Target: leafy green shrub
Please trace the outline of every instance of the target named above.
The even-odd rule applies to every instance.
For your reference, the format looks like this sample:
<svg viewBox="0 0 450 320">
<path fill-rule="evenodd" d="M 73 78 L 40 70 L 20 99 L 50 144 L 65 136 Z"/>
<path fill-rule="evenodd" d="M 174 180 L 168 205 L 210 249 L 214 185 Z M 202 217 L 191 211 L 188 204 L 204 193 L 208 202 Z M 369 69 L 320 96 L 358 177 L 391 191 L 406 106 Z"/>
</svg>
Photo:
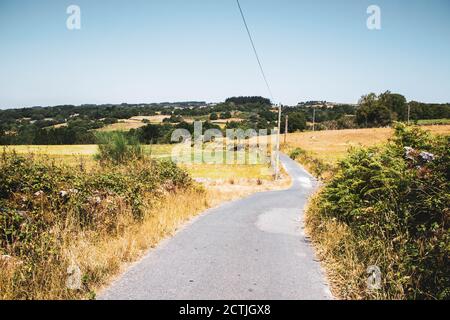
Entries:
<svg viewBox="0 0 450 320">
<path fill-rule="evenodd" d="M 296 148 L 290 152 L 290 159 L 297 160 L 301 163 L 308 167 L 308 168 L 313 175 L 319 178 L 323 178 L 324 174 L 333 170 L 332 166 L 317 158 L 311 155 L 306 151 L 300 148 Z"/>
<path fill-rule="evenodd" d="M 306 151 L 300 148 L 297 148 L 293 150 L 290 153 L 290 158 L 294 160 L 297 160 L 300 156 L 304 156 L 306 155 Z"/>
<path fill-rule="evenodd" d="M 70 235 L 69 239 L 74 239 L 85 232 L 91 232 L 99 236 L 104 235 L 116 236 L 120 233 L 122 221 L 141 221 L 146 211 L 150 209 L 167 194 L 193 187 L 193 182 L 186 172 L 170 162 L 162 162 L 149 160 L 128 162 L 122 166 L 104 166 L 88 171 L 73 167 L 57 166 L 45 159 L 39 160 L 33 158 L 4 153 L 0 158 L 0 259 L 4 256 L 21 262 L 16 268 L 12 279 L 7 281 L 15 283 L 14 295 L 19 298 L 28 297 L 26 289 L 30 285 L 45 286 L 45 283 L 34 283 L 39 280 L 50 278 L 44 275 L 50 263 L 53 268 L 58 265 L 64 278 L 67 262 L 64 254 L 65 236 Z M 0 267 L 0 279 L 3 274 Z M 0 298 L 2 289 L 0 280 Z"/>
<path fill-rule="evenodd" d="M 121 164 L 130 161 L 140 159 L 143 157 L 143 151 L 139 141 L 135 136 L 127 136 L 123 133 L 119 132 L 114 132 L 110 133 L 98 133 L 96 137 L 99 148 L 99 152 L 96 156 L 97 159 L 101 161 L 110 162 L 116 164 Z"/>
<path fill-rule="evenodd" d="M 403 297 L 409 299 L 450 299 L 450 224 L 450 137 L 434 137 L 416 128 L 411 128 L 398 124 L 394 139 L 384 147 L 353 150 L 346 159 L 341 162 L 334 177 L 324 189 L 319 199 L 317 213 L 323 221 L 337 221 L 349 227 L 355 238 L 354 246 L 359 264 L 363 264 L 365 268 L 375 264 L 381 268 L 384 279 L 382 291 L 382 297 Z"/>
</svg>

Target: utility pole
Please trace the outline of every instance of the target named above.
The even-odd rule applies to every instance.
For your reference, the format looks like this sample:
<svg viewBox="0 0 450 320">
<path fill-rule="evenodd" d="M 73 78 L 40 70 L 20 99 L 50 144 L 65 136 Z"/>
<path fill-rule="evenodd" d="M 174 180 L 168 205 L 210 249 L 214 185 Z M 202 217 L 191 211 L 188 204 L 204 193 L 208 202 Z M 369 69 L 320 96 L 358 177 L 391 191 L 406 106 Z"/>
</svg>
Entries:
<svg viewBox="0 0 450 320">
<path fill-rule="evenodd" d="M 284 142 L 285 146 L 287 143 L 288 127 L 289 116 L 287 114 L 285 117 L 286 122 L 285 120 L 285 127 Z"/>
<path fill-rule="evenodd" d="M 411 111 L 411 107 L 409 103 L 408 104 L 408 125 L 410 125 L 410 119 Z"/>
<path fill-rule="evenodd" d="M 313 107 L 313 133 L 315 130 L 315 125 L 316 113 L 316 109 L 317 108 Z"/>
<path fill-rule="evenodd" d="M 278 109 L 278 125 L 277 140 L 277 144 L 276 163 L 276 179 L 277 181 L 280 177 L 280 150 L 281 130 L 281 122 L 282 108 L 281 104 L 279 104 Z"/>
</svg>

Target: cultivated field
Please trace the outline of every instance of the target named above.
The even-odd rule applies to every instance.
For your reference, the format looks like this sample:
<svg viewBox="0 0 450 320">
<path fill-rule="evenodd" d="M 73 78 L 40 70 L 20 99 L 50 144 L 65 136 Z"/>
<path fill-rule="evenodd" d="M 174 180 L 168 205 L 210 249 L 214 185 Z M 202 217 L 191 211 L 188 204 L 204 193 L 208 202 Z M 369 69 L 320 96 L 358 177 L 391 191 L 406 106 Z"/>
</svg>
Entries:
<svg viewBox="0 0 450 320">
<path fill-rule="evenodd" d="M 450 119 L 433 119 L 431 120 L 419 120 L 418 123 L 419 125 L 423 125 L 427 126 L 432 125 L 450 125 Z"/>
<path fill-rule="evenodd" d="M 147 121 L 152 124 L 162 124 L 165 119 L 170 118 L 170 116 L 164 115 L 157 115 L 155 116 L 136 116 L 129 119 L 132 121 L 141 121 L 139 122 Z"/>
<path fill-rule="evenodd" d="M 344 157 L 349 149 L 353 147 L 364 146 L 372 146 L 386 142 L 393 134 L 393 130 L 389 128 L 378 128 L 376 129 L 361 129 L 333 131 L 326 131 L 310 132 L 289 134 L 285 148 L 287 150 L 294 148 L 301 148 L 327 163 L 332 164 Z M 441 126 L 426 126 L 421 128 L 428 130 L 434 134 L 450 135 L 450 125 L 443 125 Z"/>
<path fill-rule="evenodd" d="M 287 152 L 298 147 L 303 149 L 327 163 L 332 164 L 343 158 L 350 148 L 361 146 L 372 146 L 386 142 L 393 135 L 393 130 L 388 128 L 380 129 L 367 129 L 332 131 L 309 132 L 289 134 L 287 142 L 283 149 Z M 273 172 L 269 166 L 264 164 L 254 165 L 225 165 L 203 164 L 194 164 L 190 165 L 183 165 L 191 174 L 195 178 L 232 180 L 247 179 L 255 179 L 272 180 Z M 61 146 L 12 146 L 4 147 L 8 152 L 14 151 L 20 154 L 31 154 L 43 156 L 72 165 L 77 165 L 81 163 L 88 167 L 97 165 L 93 158 L 99 148 L 95 145 L 65 145 Z M 144 147 L 145 153 L 156 159 L 171 159 L 173 145 L 148 145 Z M 435 134 L 450 135 L 450 125 L 423 127 Z"/>
<path fill-rule="evenodd" d="M 269 165 L 265 164 L 250 165 L 236 164 L 232 165 L 222 164 L 181 164 L 191 174 L 193 178 L 220 180 L 260 179 L 268 181 L 273 179 L 273 172 Z M 27 145 L 25 146 L 5 146 L 4 149 L 8 152 L 15 152 L 19 154 L 29 154 L 48 157 L 56 162 L 62 162 L 69 165 L 83 165 L 90 168 L 99 164 L 93 159 L 98 150 L 97 145 L 68 145 L 46 146 L 37 146 Z M 164 160 L 171 160 L 173 145 L 144 145 L 144 153 L 155 159 Z"/>
<path fill-rule="evenodd" d="M 119 122 L 114 124 L 109 125 L 103 128 L 97 130 L 97 131 L 104 132 L 122 131 L 123 132 L 129 131 L 132 129 L 137 129 L 147 125 L 147 124 L 142 121 L 142 120 L 131 119 L 127 119 L 125 120 L 119 120 Z"/>
</svg>

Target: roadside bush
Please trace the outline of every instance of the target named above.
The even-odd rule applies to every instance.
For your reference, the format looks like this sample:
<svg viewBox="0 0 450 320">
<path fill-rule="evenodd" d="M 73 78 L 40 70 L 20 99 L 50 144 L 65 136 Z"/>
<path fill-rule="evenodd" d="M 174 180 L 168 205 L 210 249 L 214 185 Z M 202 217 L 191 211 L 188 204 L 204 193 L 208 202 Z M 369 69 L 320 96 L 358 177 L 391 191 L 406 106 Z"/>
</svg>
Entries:
<svg viewBox="0 0 450 320">
<path fill-rule="evenodd" d="M 88 289 L 92 275 L 86 270 L 85 291 L 71 291 L 65 288 L 66 271 L 70 261 L 69 248 L 78 238 L 86 241 L 88 233 L 92 242 L 118 236 L 134 222 L 140 223 L 148 212 L 166 197 L 181 191 L 195 189 L 192 181 L 188 174 L 171 162 L 147 161 L 131 161 L 122 166 L 100 166 L 88 172 L 75 167 L 58 166 L 45 159 L 38 159 L 3 153 L 0 157 L 0 299 L 37 299 L 47 297 L 78 297 Z"/>
<path fill-rule="evenodd" d="M 353 150 L 346 159 L 341 162 L 334 176 L 308 211 L 308 223 L 312 236 L 319 248 L 325 261 L 350 265 L 355 269 L 364 270 L 373 264 L 381 268 L 383 278 L 382 289 L 377 292 L 370 292 L 365 285 L 367 275 L 363 273 L 360 279 L 350 290 L 344 285 L 337 286 L 340 295 L 349 298 L 444 299 L 450 299 L 450 223 L 450 137 L 434 137 L 420 129 L 397 125 L 395 136 L 385 147 Z M 323 235 L 328 225 L 337 223 L 350 233 L 335 247 L 343 250 L 328 250 L 331 245 L 325 240 Z M 354 282 L 345 269 L 337 278 L 341 277 L 344 282 Z"/>
<path fill-rule="evenodd" d="M 143 155 L 143 151 L 139 141 L 135 136 L 127 137 L 124 133 L 118 132 L 114 132 L 110 133 L 98 133 L 96 137 L 99 149 L 99 153 L 95 156 L 98 160 L 115 164 L 122 164 L 129 161 L 141 159 Z"/>
<path fill-rule="evenodd" d="M 317 158 L 311 155 L 306 151 L 300 148 L 296 148 L 290 152 L 290 159 L 297 160 L 301 163 L 306 166 L 309 171 L 317 178 L 323 178 L 333 170 L 332 166 Z"/>
</svg>

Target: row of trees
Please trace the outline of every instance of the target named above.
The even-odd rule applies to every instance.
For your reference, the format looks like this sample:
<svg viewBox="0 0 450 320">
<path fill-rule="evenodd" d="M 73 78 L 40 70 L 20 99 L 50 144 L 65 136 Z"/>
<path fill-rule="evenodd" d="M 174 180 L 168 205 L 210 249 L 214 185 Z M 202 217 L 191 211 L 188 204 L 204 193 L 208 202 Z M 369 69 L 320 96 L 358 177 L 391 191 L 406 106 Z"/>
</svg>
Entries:
<svg viewBox="0 0 450 320">
<path fill-rule="evenodd" d="M 236 105 L 254 104 L 267 105 L 271 106 L 271 103 L 270 99 L 265 98 L 258 96 L 242 96 L 238 97 L 233 97 L 226 99 L 225 103 L 229 104 L 232 103 Z"/>
<path fill-rule="evenodd" d="M 66 126 L 58 127 L 43 127 L 37 123 L 19 126 L 16 132 L 6 132 L 0 129 L 0 145 L 60 145 L 83 144 L 91 144 L 95 143 L 95 130 L 104 126 L 104 123 L 100 121 L 93 121 L 77 119 L 78 120 L 69 121 Z"/>
<path fill-rule="evenodd" d="M 412 121 L 432 119 L 446 119 L 450 118 L 450 104 L 426 104 L 413 101 L 408 103 L 406 99 L 403 95 L 394 93 L 388 91 L 378 95 L 373 93 L 363 96 L 359 102 L 359 107 L 356 113 L 356 121 L 359 126 L 364 127 L 377 127 L 390 125 L 394 121 L 405 122 L 409 120 Z"/>
<path fill-rule="evenodd" d="M 134 116 L 150 116 L 158 114 L 169 115 L 163 124 L 159 125 L 158 134 L 152 139 L 143 138 L 144 141 L 168 141 L 167 137 L 170 131 L 179 126 L 187 126 L 183 123 L 185 118 L 199 118 L 214 121 L 221 119 L 230 120 L 226 125 L 226 129 L 272 129 L 277 126 L 278 115 L 271 104 L 270 100 L 262 97 L 235 97 L 227 99 L 224 103 L 213 105 L 206 105 L 199 102 L 190 102 L 173 104 L 113 105 L 58 106 L 53 108 L 31 108 L 8 110 L 0 110 L 0 144 L 77 144 L 94 143 L 95 139 L 92 131 L 116 122 L 120 119 L 130 118 Z M 331 108 L 325 105 L 313 108 L 307 104 L 284 108 L 283 114 L 290 117 L 289 132 L 308 129 L 308 123 L 315 121 L 317 130 L 336 129 L 345 129 L 367 127 L 381 127 L 390 125 L 394 121 L 408 121 L 408 114 L 411 121 L 426 119 L 443 119 L 450 118 L 450 104 L 426 104 L 413 101 L 408 103 L 404 96 L 388 91 L 379 95 L 371 93 L 362 97 L 358 106 L 350 105 L 337 105 Z M 241 119 L 233 122 L 234 116 Z M 284 115 L 283 126 L 284 131 Z"/>
</svg>

